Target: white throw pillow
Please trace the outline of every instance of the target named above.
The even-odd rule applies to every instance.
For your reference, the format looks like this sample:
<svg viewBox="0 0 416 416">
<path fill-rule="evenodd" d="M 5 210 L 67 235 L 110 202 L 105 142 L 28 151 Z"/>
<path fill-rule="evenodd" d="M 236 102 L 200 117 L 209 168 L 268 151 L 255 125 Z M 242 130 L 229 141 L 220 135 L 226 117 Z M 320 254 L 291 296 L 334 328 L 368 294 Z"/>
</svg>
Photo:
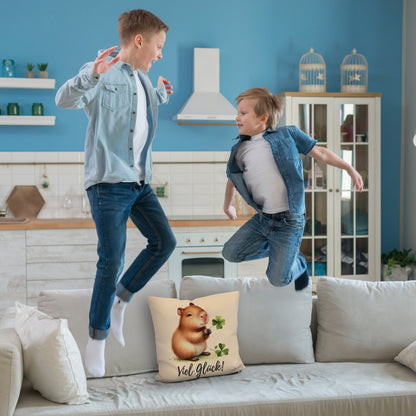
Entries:
<svg viewBox="0 0 416 416">
<path fill-rule="evenodd" d="M 238 315 L 238 291 L 191 300 L 184 300 L 154 297 L 150 296 L 148 300 L 155 330 L 156 347 L 159 370 L 156 380 L 171 382 L 190 380 L 205 377 L 229 374 L 241 371 L 244 367 L 240 357 L 237 337 Z"/>
<path fill-rule="evenodd" d="M 156 348 L 152 320 L 147 300 L 147 296 L 156 296 L 176 298 L 176 291 L 174 283 L 168 280 L 152 280 L 136 293 L 126 307 L 123 329 L 126 346 L 122 347 L 116 342 L 111 332 L 106 340 L 105 357 L 105 377 L 135 374 L 157 370 Z M 80 289 L 76 290 L 61 290 L 41 291 L 38 302 L 38 309 L 56 318 L 64 318 L 68 320 L 68 325 L 79 347 L 82 357 L 84 357 L 85 351 L 89 336 L 88 331 L 89 313 L 92 291 L 88 289 Z"/>
<path fill-rule="evenodd" d="M 415 373 L 416 371 L 416 341 L 412 343 L 399 353 L 394 359 L 398 362 L 408 367 L 414 371 Z"/>
<path fill-rule="evenodd" d="M 314 363 L 314 355 L 311 331 L 310 329 L 312 305 L 311 285 L 301 291 L 295 291 L 294 284 L 283 287 L 275 287 L 265 278 L 219 278 L 204 276 L 186 276 L 181 280 L 180 299 L 189 299 L 230 291 L 240 291 L 238 335 L 240 354 L 244 364 L 279 363 Z"/>
<path fill-rule="evenodd" d="M 58 403 L 77 404 L 86 403 L 88 396 L 86 378 L 79 349 L 71 333 L 68 328 L 67 321 L 63 319 L 54 319 L 34 308 L 16 302 L 15 329 L 19 336 L 22 346 L 25 377 L 31 382 L 34 389 L 38 391 L 47 399 Z"/>
<path fill-rule="evenodd" d="M 316 350 L 316 359 L 321 362 L 342 361 L 393 361 L 395 356 L 416 338 L 416 326 L 414 322 L 416 314 L 416 281 L 400 282 L 375 282 L 322 277 L 317 280 L 318 311 L 318 328 Z"/>
</svg>

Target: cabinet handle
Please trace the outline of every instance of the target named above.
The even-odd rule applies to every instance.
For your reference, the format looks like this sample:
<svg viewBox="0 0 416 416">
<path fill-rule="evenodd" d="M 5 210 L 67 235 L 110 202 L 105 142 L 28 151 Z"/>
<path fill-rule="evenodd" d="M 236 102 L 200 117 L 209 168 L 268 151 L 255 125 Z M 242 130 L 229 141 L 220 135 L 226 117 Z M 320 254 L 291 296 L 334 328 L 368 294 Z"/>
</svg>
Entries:
<svg viewBox="0 0 416 416">
<path fill-rule="evenodd" d="M 333 190 L 331 189 L 327 190 L 330 192 L 333 192 Z"/>
<path fill-rule="evenodd" d="M 335 189 L 337 190 L 335 191 L 339 193 L 341 191 L 339 189 Z"/>
</svg>

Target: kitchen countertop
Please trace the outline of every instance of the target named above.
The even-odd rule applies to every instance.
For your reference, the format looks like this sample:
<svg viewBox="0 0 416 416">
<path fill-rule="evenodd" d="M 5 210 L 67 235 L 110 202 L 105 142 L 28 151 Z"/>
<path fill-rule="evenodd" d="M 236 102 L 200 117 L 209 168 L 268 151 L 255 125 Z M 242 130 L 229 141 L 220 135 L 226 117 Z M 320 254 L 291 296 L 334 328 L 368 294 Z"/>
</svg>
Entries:
<svg viewBox="0 0 416 416">
<path fill-rule="evenodd" d="M 43 219 L 36 219 L 22 220 L 14 222 L 12 218 L 5 218 L 3 223 L 0 217 L 0 230 L 16 230 L 39 229 L 66 229 L 89 228 L 95 228 L 95 224 L 91 218 L 65 218 Z M 171 227 L 194 227 L 217 226 L 241 226 L 252 216 L 241 216 L 234 221 L 230 220 L 224 215 L 218 216 L 168 216 Z M 134 224 L 129 220 L 127 224 L 128 227 L 134 227 Z"/>
</svg>

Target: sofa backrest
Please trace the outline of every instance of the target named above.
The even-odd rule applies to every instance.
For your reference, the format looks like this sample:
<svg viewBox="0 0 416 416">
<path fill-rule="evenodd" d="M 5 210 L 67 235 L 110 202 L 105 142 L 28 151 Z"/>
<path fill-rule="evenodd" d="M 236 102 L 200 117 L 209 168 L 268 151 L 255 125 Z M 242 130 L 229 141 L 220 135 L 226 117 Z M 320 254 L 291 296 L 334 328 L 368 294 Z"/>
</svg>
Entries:
<svg viewBox="0 0 416 416">
<path fill-rule="evenodd" d="M 317 313 L 318 299 L 316 295 L 312 295 L 312 305 L 311 324 L 310 326 L 311 330 L 312 336 L 314 348 L 315 348 L 317 336 L 317 330 L 318 324 L 317 317 Z"/>
<path fill-rule="evenodd" d="M 124 323 L 124 335 L 126 342 L 126 347 L 120 347 L 111 333 L 107 339 L 105 352 L 106 364 L 106 376 L 114 376 L 134 374 L 157 370 L 156 348 L 152 320 L 147 300 L 147 296 L 157 296 L 171 298 L 176 298 L 176 290 L 173 281 L 167 280 L 156 280 L 150 282 L 133 297 L 126 309 Z M 55 318 L 63 318 L 68 320 L 68 326 L 77 343 L 83 358 L 88 340 L 88 314 L 92 290 L 52 290 L 40 292 L 37 309 Z"/>
</svg>

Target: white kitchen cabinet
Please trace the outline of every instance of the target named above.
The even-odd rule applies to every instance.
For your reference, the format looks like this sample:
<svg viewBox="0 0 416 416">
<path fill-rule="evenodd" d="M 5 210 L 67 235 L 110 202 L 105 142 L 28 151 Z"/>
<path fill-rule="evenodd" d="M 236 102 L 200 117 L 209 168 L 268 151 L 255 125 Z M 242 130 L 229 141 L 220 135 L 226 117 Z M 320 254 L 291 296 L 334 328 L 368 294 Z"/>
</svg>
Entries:
<svg viewBox="0 0 416 416">
<path fill-rule="evenodd" d="M 9 77 L 11 78 L 4 77 L 0 77 L 0 88 L 27 89 L 55 89 L 55 79 L 23 78 Z M 0 115 L 0 125 L 22 125 L 26 126 L 30 125 L 35 126 L 50 126 L 55 124 L 56 116 L 42 116 L 22 115 L 16 116 Z M 7 113 L 7 108 L 5 108 L 3 113 Z"/>
<path fill-rule="evenodd" d="M 1 261 L 0 274 L 0 316 L 8 307 L 13 306 L 16 300 L 20 302 L 35 306 L 40 291 L 51 289 L 55 290 L 82 289 L 92 288 L 94 282 L 98 257 L 96 252 L 97 244 L 97 237 L 95 228 L 82 228 L 78 229 L 48 229 L 0 230 L 0 256 Z M 127 232 L 124 272 L 147 244 L 146 239 L 134 228 L 128 227 Z M 168 279 L 167 263 L 155 275 L 152 279 Z"/>
<path fill-rule="evenodd" d="M 262 259 L 254 260 L 238 263 L 238 277 L 266 277 L 266 271 L 268 264 L 269 258 L 264 258 Z"/>
<path fill-rule="evenodd" d="M 0 314 L 9 307 L 14 305 L 14 301 L 18 301 L 24 303 L 26 302 L 26 271 L 25 260 L 26 256 L 25 241 L 25 230 L 1 231 L 0 236 Z"/>
<path fill-rule="evenodd" d="M 40 291 L 50 289 L 77 289 L 92 288 L 94 282 L 98 257 L 97 252 L 97 237 L 95 229 L 60 229 L 38 230 L 26 230 L 26 241 L 27 285 L 27 300 L 29 304 L 35 305 Z M 146 245 L 146 239 L 134 228 L 127 228 L 127 238 L 123 273 Z M 163 266 L 153 279 L 167 278 L 167 266 Z"/>
<path fill-rule="evenodd" d="M 346 172 L 318 162 L 309 157 L 302 155 L 304 174 L 305 200 L 307 221 L 301 247 L 301 251 L 307 259 L 309 272 L 314 282 L 322 275 L 365 280 L 379 280 L 380 276 L 380 106 L 381 94 L 365 94 L 355 95 L 339 93 L 316 94 L 294 93 L 284 93 L 280 95 L 286 107 L 279 125 L 295 125 L 318 141 L 317 145 L 327 147 L 356 168 L 362 175 L 364 182 L 364 189 L 361 193 L 353 189 L 350 178 Z"/>
</svg>

